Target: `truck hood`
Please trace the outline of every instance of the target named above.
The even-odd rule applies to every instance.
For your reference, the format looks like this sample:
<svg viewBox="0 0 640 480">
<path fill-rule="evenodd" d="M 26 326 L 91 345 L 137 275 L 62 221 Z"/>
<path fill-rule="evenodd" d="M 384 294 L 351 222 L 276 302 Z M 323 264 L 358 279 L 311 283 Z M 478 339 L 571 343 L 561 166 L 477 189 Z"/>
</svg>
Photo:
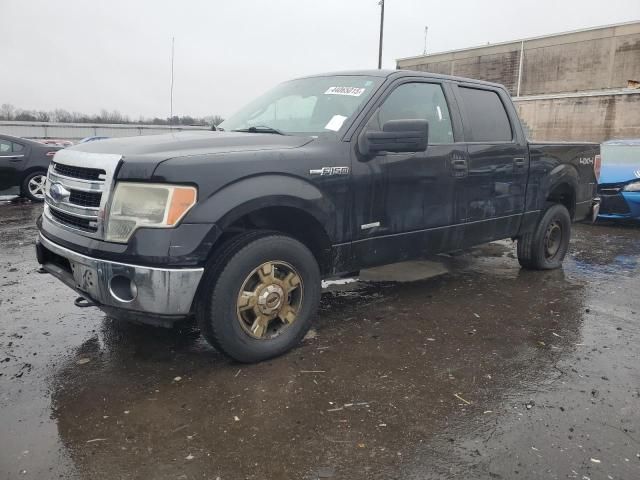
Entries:
<svg viewBox="0 0 640 480">
<path fill-rule="evenodd" d="M 623 164 L 608 164 L 606 165 L 602 165 L 601 169 L 601 173 L 599 181 L 600 184 L 621 183 L 640 179 L 640 164 L 635 165 Z"/>
<path fill-rule="evenodd" d="M 155 169 L 163 162 L 172 158 L 225 154 L 239 152 L 252 152 L 295 149 L 313 141 L 313 137 L 257 133 L 206 131 L 190 131 L 165 134 L 108 139 L 84 143 L 67 149 L 68 150 L 98 154 L 112 154 L 121 155 L 123 161 L 118 173 L 118 179 L 145 180 L 151 178 Z"/>
<path fill-rule="evenodd" d="M 297 148 L 311 141 L 312 137 L 256 133 L 208 131 L 190 131 L 165 134 L 107 139 L 77 145 L 68 149 L 96 153 L 119 154 L 126 158 L 151 157 L 157 161 L 180 156 L 226 153 L 240 151 L 268 150 Z"/>
</svg>

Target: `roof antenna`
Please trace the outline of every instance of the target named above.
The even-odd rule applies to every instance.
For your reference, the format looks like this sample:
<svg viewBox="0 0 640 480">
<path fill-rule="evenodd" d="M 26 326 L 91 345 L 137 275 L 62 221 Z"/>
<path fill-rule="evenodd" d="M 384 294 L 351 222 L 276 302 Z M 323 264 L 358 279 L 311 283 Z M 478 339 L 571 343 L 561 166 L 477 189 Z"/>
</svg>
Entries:
<svg viewBox="0 0 640 480">
<path fill-rule="evenodd" d="M 171 125 L 173 121 L 173 99 L 174 77 L 174 45 L 175 37 L 172 37 L 171 52 L 171 73 L 170 96 L 170 110 L 169 125 Z"/>
<path fill-rule="evenodd" d="M 380 25 L 379 42 L 378 65 L 378 69 L 382 69 L 382 62 L 383 40 L 384 18 L 384 0 L 379 0 L 379 6 L 381 7 L 380 14 Z"/>
<path fill-rule="evenodd" d="M 424 46 L 423 55 L 426 55 L 427 53 L 427 40 L 428 26 L 425 26 L 424 33 Z"/>
</svg>

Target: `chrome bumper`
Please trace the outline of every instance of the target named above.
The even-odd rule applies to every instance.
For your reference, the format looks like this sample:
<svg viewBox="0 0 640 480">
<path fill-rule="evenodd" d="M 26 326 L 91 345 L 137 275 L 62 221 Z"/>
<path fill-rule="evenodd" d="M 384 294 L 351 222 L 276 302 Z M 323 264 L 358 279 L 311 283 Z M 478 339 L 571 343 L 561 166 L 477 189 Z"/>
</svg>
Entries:
<svg viewBox="0 0 640 480">
<path fill-rule="evenodd" d="M 204 268 L 176 269 L 169 269 L 140 266 L 108 261 L 85 256 L 56 244 L 52 242 L 40 234 L 37 247 L 38 259 L 45 270 L 82 295 L 102 307 L 121 309 L 138 313 L 165 316 L 186 316 L 190 313 L 193 299 L 204 271 Z"/>
<path fill-rule="evenodd" d="M 595 197 L 592 202 L 591 215 L 591 223 L 595 223 L 599 214 L 601 203 L 601 198 L 599 197 Z"/>
</svg>

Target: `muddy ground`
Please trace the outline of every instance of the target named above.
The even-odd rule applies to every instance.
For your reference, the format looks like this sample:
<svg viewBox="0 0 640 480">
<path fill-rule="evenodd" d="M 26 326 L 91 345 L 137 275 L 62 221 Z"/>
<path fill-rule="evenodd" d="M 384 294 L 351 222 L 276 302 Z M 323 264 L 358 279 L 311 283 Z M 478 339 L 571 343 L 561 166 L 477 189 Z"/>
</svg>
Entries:
<svg viewBox="0 0 640 480">
<path fill-rule="evenodd" d="M 206 344 L 195 329 L 163 330 L 114 322 L 94 308 L 80 309 L 73 306 L 74 293 L 50 276 L 36 273 L 34 222 L 41 208 L 25 203 L 0 204 L 0 478 L 173 479 L 429 479 L 433 478 L 494 479 L 640 479 L 640 227 L 628 225 L 576 225 L 571 250 L 562 271 L 534 272 L 519 270 L 511 242 L 492 244 L 452 258 L 440 258 L 442 274 L 426 280 L 404 283 L 379 281 L 359 282 L 326 291 L 313 333 L 298 348 L 283 357 L 257 365 L 239 365 L 228 360 Z"/>
</svg>

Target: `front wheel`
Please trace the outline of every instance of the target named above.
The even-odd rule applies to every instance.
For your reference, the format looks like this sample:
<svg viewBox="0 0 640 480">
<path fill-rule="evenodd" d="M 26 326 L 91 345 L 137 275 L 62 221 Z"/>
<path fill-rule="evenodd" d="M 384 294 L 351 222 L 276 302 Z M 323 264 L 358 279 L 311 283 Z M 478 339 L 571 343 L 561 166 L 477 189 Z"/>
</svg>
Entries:
<svg viewBox="0 0 640 480">
<path fill-rule="evenodd" d="M 24 179 L 21 186 L 21 195 L 27 198 L 34 202 L 43 202 L 44 198 L 46 181 L 46 171 L 36 171 L 28 174 Z"/>
<path fill-rule="evenodd" d="M 235 237 L 222 247 L 205 271 L 196 307 L 196 315 L 202 334 L 210 344 L 237 361 L 249 363 L 261 361 L 281 354 L 293 348 L 303 337 L 308 330 L 319 305 L 321 286 L 321 279 L 318 265 L 312 253 L 305 245 L 290 237 L 274 232 L 248 232 Z"/>
<path fill-rule="evenodd" d="M 560 267 L 568 250 L 571 233 L 571 218 L 569 212 L 565 206 L 560 204 L 554 204 L 547 209 L 533 232 L 528 233 L 518 238 L 517 249 L 518 260 L 521 266 L 528 269 L 543 270 L 555 269 Z"/>
</svg>

